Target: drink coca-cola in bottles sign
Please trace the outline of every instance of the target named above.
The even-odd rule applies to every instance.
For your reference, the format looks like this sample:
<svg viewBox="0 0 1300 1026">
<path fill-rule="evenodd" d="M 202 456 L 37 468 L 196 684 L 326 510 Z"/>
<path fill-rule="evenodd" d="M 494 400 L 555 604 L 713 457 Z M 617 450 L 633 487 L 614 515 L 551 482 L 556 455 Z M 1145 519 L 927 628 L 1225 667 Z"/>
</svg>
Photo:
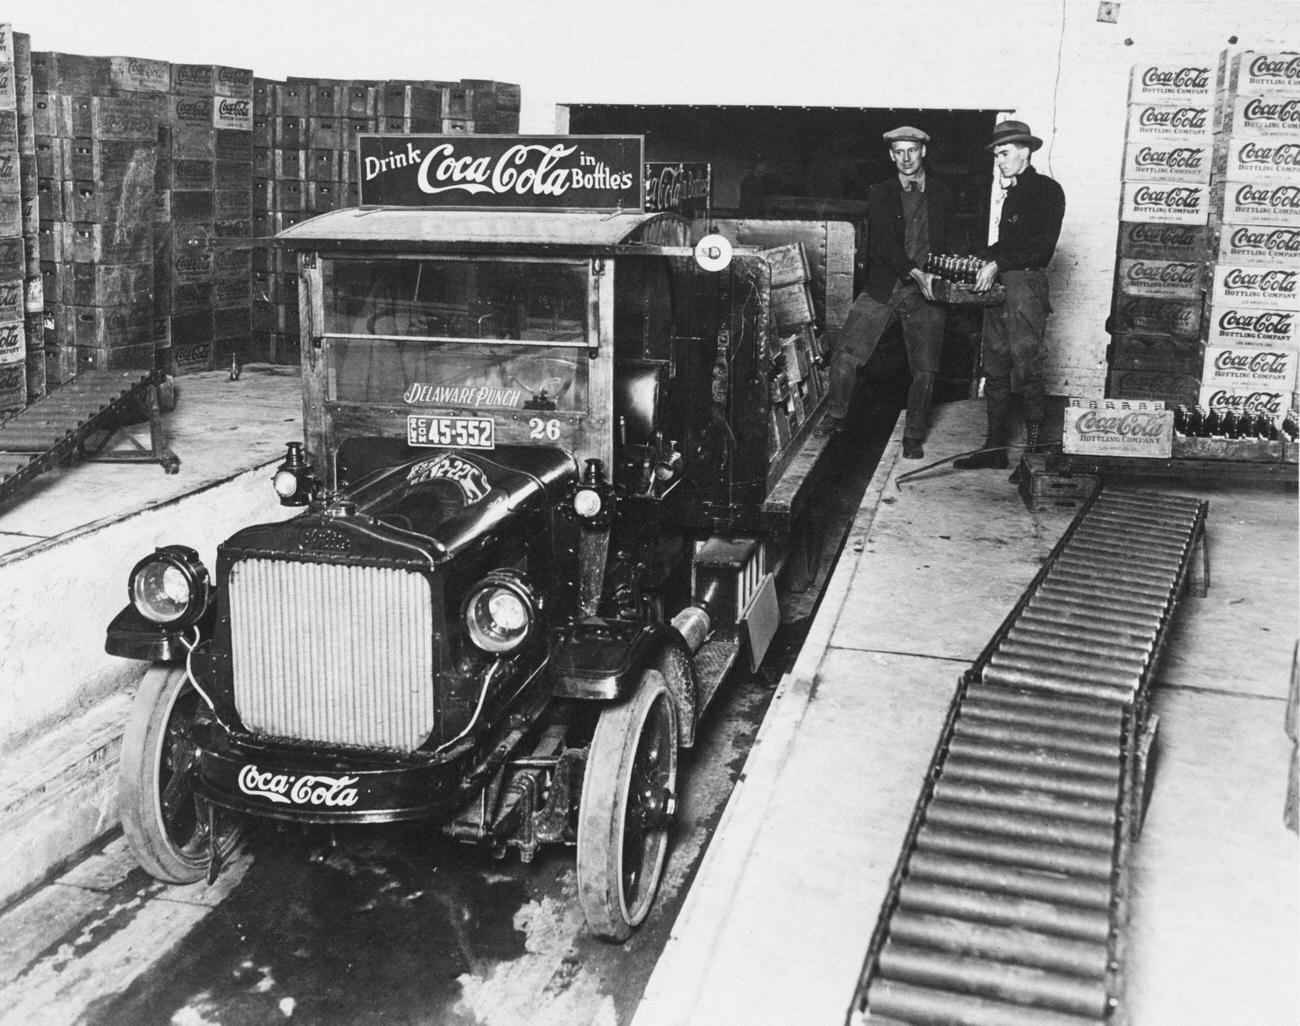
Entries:
<svg viewBox="0 0 1300 1026">
<path fill-rule="evenodd" d="M 643 138 L 639 136 L 560 136 L 362 135 L 358 137 L 360 205 L 458 209 L 641 211 L 645 208 Z"/>
</svg>

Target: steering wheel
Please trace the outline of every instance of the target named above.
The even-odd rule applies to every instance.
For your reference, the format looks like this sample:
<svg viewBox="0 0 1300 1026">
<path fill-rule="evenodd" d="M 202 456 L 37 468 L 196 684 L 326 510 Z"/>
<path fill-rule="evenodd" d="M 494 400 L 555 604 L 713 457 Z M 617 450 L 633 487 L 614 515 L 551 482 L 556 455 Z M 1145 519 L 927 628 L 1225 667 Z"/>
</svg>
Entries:
<svg viewBox="0 0 1300 1026">
<path fill-rule="evenodd" d="M 576 362 L 559 357 L 549 356 L 517 357 L 506 371 L 509 383 L 524 390 L 532 403 L 549 403 L 549 405 L 536 405 L 531 408 L 555 409 L 573 386 L 578 372 L 578 366 Z"/>
</svg>

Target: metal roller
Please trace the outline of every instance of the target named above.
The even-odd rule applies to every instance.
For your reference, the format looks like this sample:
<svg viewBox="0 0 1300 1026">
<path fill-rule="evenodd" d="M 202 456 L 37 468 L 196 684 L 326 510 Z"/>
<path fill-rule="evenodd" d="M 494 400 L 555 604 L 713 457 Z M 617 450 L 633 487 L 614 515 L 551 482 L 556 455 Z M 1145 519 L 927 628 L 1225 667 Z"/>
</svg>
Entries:
<svg viewBox="0 0 1300 1026">
<path fill-rule="evenodd" d="M 1007 722 L 1006 720 L 964 716 L 954 726 L 954 737 L 962 737 L 986 742 L 1039 747 L 1087 756 L 1103 758 L 1113 755 L 1116 739 L 1108 734 L 1093 735 L 1072 733 L 1057 726 L 1043 728 L 1020 722 Z"/>
<path fill-rule="evenodd" d="M 1078 677 L 1041 671 L 1030 671 L 990 665 L 985 667 L 982 677 L 985 683 L 1037 688 L 1064 695 L 1094 698 L 1123 704 L 1131 700 L 1134 689 L 1094 683 L 1085 677 Z"/>
<path fill-rule="evenodd" d="M 945 779 L 984 783 L 1038 790 L 1054 794 L 1101 801 L 1114 800 L 1118 792 L 1118 781 L 1058 774 L 1046 778 L 1039 770 L 967 759 L 945 763 L 944 774 Z"/>
<path fill-rule="evenodd" d="M 1014 646 L 1000 649 L 991 656 L 988 666 L 1009 670 L 1037 671 L 1083 681 L 1119 687 L 1135 687 L 1139 679 L 1139 670 L 1120 667 L 1105 669 L 1107 664 L 1060 657 L 1051 650 L 1020 651 Z"/>
<path fill-rule="evenodd" d="M 942 915 L 994 925 L 1012 926 L 1077 939 L 1104 943 L 1110 936 L 1109 912 L 1081 908 L 967 888 L 936 884 L 925 881 L 905 880 L 900 889 L 899 908 Z"/>
<path fill-rule="evenodd" d="M 1190 540 L 1171 537 L 1167 532 L 1152 532 L 1141 536 L 1125 534 L 1119 535 L 1099 524 L 1084 526 L 1072 536 L 1066 547 L 1067 552 L 1077 545 L 1097 547 L 1110 551 L 1128 551 L 1139 555 L 1146 554 L 1161 556 L 1185 556 Z"/>
<path fill-rule="evenodd" d="M 974 808 L 988 808 L 1025 815 L 1051 817 L 1099 826 L 1114 827 L 1116 817 L 1114 804 L 1064 799 L 1047 793 L 990 786 L 942 778 L 935 784 L 935 799 L 956 802 Z"/>
<path fill-rule="evenodd" d="M 1129 673 L 1140 673 L 1145 667 L 1149 658 L 1147 652 L 1137 649 L 1122 649 L 1117 646 L 1108 650 L 1101 646 L 1087 647 L 1077 644 L 1071 647 L 1020 633 L 1012 632 L 998 648 L 998 653 L 1007 657 L 1014 656 L 1047 659 L 1090 670 L 1108 668 Z"/>
<path fill-rule="evenodd" d="M 1002 645 L 1013 643 L 1032 644 L 1108 657 L 1140 659 L 1146 661 L 1152 652 L 1151 644 L 1117 636 L 1109 632 L 1085 632 L 1077 628 L 1067 629 L 1058 625 L 1027 621 L 1022 619 L 1008 631 Z"/>
<path fill-rule="evenodd" d="M 1157 548 L 1148 543 L 1133 540 L 1125 544 L 1109 543 L 1087 536 L 1073 538 L 1063 552 L 1073 557 L 1082 556 L 1114 557 L 1119 556 L 1141 562 L 1144 566 L 1161 568 L 1173 571 L 1180 565 L 1185 553 L 1185 546 L 1174 546 L 1167 548 Z"/>
<path fill-rule="evenodd" d="M 982 687 L 976 680 L 967 684 L 965 700 L 975 700 L 1000 704 L 1014 703 L 1016 708 L 1051 713 L 1115 725 L 1117 729 L 1122 719 L 1122 714 L 1110 707 L 1098 705 L 1089 701 L 1046 695 L 1026 690 Z"/>
<path fill-rule="evenodd" d="M 1069 849 L 1054 845 L 1039 845 L 1031 842 L 1004 840 L 938 828 L 928 828 L 917 835 L 916 844 L 918 849 L 1025 868 L 1076 876 L 1097 881 L 1110 881 L 1113 874 L 1112 860 L 1107 854 Z"/>
<path fill-rule="evenodd" d="M 1056 904 L 1072 905 L 1104 912 L 1111 907 L 1112 893 L 1108 883 L 1000 864 L 983 862 L 967 857 L 952 857 L 918 849 L 912 854 L 908 869 L 911 878 L 1041 900 Z"/>
<path fill-rule="evenodd" d="M 1009 709 L 980 700 L 967 703 L 961 722 L 973 722 L 998 723 L 1012 728 L 1025 727 L 1042 730 L 1057 731 L 1067 736 L 1095 740 L 1105 740 L 1114 746 L 1118 733 L 1114 726 L 1088 721 L 1073 721 L 1067 716 L 1024 709 Z"/>
<path fill-rule="evenodd" d="M 949 746 L 948 757 L 942 765 L 945 773 L 955 764 L 962 765 L 968 760 L 972 762 L 984 762 L 1037 772 L 1044 775 L 1057 774 L 1082 777 L 1109 782 L 1117 781 L 1120 774 L 1119 752 L 1110 753 L 1106 758 L 1063 752 L 1059 750 L 998 743 L 993 744 L 954 735 Z"/>
<path fill-rule="evenodd" d="M 974 923 L 949 917 L 900 910 L 891 920 L 890 935 L 891 940 L 957 953 L 978 956 L 1005 963 L 1055 970 L 1086 978 L 1101 980 L 1105 978 L 1109 954 L 1104 944 L 1077 941 L 1027 930 Z"/>
<path fill-rule="evenodd" d="M 865 993 L 865 1004 L 871 1010 L 871 1022 L 877 1022 L 877 1015 L 920 1026 L 1103 1026 L 1103 1019 L 1021 1006 L 922 988 L 895 981 L 881 980 L 872 983 Z"/>
<path fill-rule="evenodd" d="M 1026 607 L 1026 611 L 1053 610 L 1058 616 L 1074 615 L 1104 623 L 1113 623 L 1135 627 L 1135 618 L 1143 625 L 1160 623 L 1160 604 L 1138 601 L 1115 594 L 1097 594 L 1096 589 L 1088 589 L 1083 595 L 1072 593 L 1068 581 L 1058 581 L 1054 587 L 1052 581 L 1044 581 Z M 1099 600 L 1105 601 L 1105 605 L 1100 605 Z"/>
<path fill-rule="evenodd" d="M 930 950 L 892 941 L 887 943 L 881 955 L 880 966 L 881 977 L 981 997 L 994 998 L 1015 1004 L 1085 1015 L 1103 1016 L 1107 1006 L 1107 996 L 1103 982 L 1076 978 L 1047 970 L 989 961 L 953 953 Z"/>
<path fill-rule="evenodd" d="M 1051 610 L 1039 611 L 1030 606 L 1023 611 L 1014 629 L 1023 628 L 1051 631 L 1078 631 L 1082 636 L 1101 641 L 1113 639 L 1119 642 L 1132 642 L 1149 646 L 1153 649 L 1159 625 L 1149 623 L 1137 624 L 1121 619 L 1104 616 L 1093 616 L 1080 609 L 1067 611 Z"/>
<path fill-rule="evenodd" d="M 1109 854 L 1114 849 L 1115 833 L 1114 824 L 1091 824 L 1039 815 L 1029 815 L 967 805 L 936 795 L 927 808 L 926 826 L 938 826 L 1001 838 L 1056 845 Z"/>
<path fill-rule="evenodd" d="M 1113 590 L 1129 590 L 1149 594 L 1166 594 L 1173 589 L 1170 575 L 1147 571 L 1131 565 L 1125 569 L 1125 560 L 1121 558 L 1112 560 L 1094 560 L 1066 554 L 1057 562 L 1045 583 L 1064 577 L 1069 578 L 1085 577 L 1102 582 L 1102 592 Z"/>
</svg>

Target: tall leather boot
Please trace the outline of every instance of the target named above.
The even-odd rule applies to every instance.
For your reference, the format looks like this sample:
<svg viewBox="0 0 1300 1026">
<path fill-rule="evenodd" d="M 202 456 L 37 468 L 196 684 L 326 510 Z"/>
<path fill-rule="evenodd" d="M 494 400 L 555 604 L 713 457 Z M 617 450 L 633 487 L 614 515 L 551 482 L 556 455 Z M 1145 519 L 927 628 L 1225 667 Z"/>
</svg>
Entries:
<svg viewBox="0 0 1300 1026">
<path fill-rule="evenodd" d="M 986 437 L 981 451 L 956 459 L 952 466 L 957 469 L 1005 469 L 1009 464 L 1004 440 L 1010 399 L 1009 388 L 1004 395 L 1001 389 L 995 390 L 986 384 L 986 406 L 987 422 Z"/>
<path fill-rule="evenodd" d="M 1022 459 L 1009 477 L 1010 482 L 1016 484 L 1020 482 L 1025 466 L 1023 457 L 1042 451 L 1040 439 L 1043 422 L 1039 420 L 1025 420 L 1026 442 L 1023 451 Z"/>
</svg>

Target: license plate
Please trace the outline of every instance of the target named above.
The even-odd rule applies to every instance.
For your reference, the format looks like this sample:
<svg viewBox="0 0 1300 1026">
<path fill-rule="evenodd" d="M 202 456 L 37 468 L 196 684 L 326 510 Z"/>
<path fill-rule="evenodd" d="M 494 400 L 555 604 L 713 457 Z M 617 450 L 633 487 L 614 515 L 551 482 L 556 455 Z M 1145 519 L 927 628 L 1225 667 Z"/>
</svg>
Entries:
<svg viewBox="0 0 1300 1026">
<path fill-rule="evenodd" d="M 409 445 L 416 446 L 476 449 L 491 449 L 495 448 L 494 422 L 491 418 L 476 417 L 407 415 L 407 439 Z"/>
</svg>

